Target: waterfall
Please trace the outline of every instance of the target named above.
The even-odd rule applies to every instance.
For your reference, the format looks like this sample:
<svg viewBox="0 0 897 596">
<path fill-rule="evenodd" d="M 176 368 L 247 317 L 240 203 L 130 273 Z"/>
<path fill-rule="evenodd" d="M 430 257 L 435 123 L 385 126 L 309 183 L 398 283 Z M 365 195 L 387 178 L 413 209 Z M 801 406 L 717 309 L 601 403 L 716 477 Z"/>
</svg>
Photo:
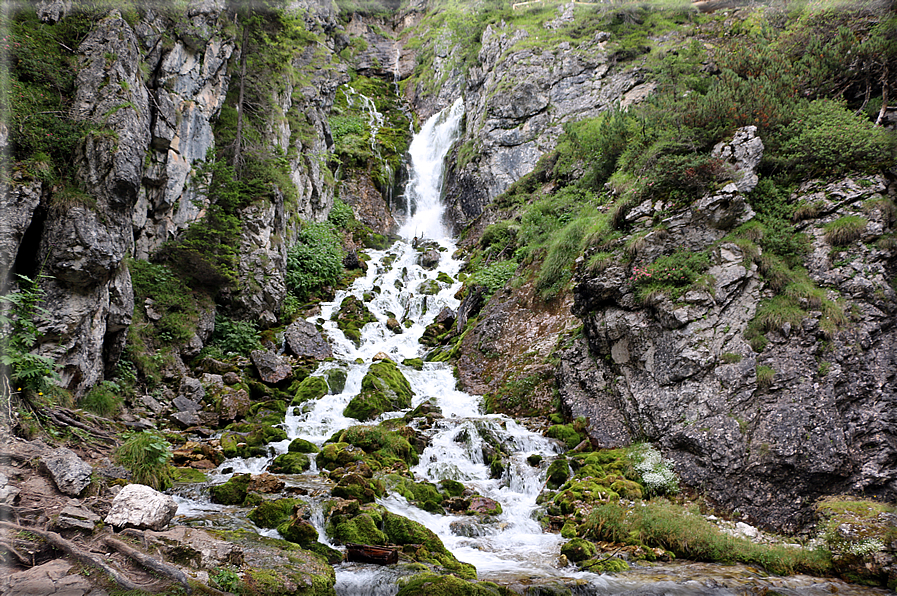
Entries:
<svg viewBox="0 0 897 596">
<path fill-rule="evenodd" d="M 416 237 L 434 239 L 443 239 L 448 236 L 443 221 L 444 210 L 441 197 L 445 157 L 453 144 L 457 141 L 464 112 L 463 100 L 459 97 L 452 105 L 429 119 L 412 141 L 409 148 L 411 163 L 411 176 L 405 192 L 408 218 L 398 233 L 405 239 Z"/>
</svg>

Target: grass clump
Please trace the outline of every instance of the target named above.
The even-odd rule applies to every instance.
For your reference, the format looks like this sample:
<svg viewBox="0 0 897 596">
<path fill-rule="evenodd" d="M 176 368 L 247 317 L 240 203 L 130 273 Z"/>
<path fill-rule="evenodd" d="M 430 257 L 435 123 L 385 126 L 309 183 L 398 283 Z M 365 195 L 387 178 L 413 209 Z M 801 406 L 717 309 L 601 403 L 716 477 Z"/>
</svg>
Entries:
<svg viewBox="0 0 897 596">
<path fill-rule="evenodd" d="M 103 417 L 108 417 L 116 413 L 120 410 L 123 400 L 120 396 L 121 389 L 118 384 L 112 381 L 104 381 L 96 385 L 81 398 L 79 405 L 84 409 Z"/>
<path fill-rule="evenodd" d="M 164 490 L 171 486 L 171 479 L 169 463 L 172 454 L 170 444 L 160 432 L 153 430 L 145 430 L 138 432 L 129 432 L 124 435 L 124 442 L 115 452 L 114 456 L 116 461 L 130 471 L 134 482 L 147 485 L 157 490 Z"/>
<path fill-rule="evenodd" d="M 761 365 L 756 368 L 756 377 L 758 388 L 764 389 L 770 387 L 775 377 L 775 370 L 769 366 Z"/>
<path fill-rule="evenodd" d="M 724 534 L 698 514 L 663 500 L 655 500 L 642 506 L 628 507 L 620 503 L 611 502 L 599 505 L 587 517 L 579 532 L 591 540 L 601 540 L 668 550 L 678 557 L 692 560 L 728 563 L 739 562 L 760 565 L 771 573 L 782 574 L 807 573 L 815 575 L 825 575 L 831 572 L 831 555 L 825 550 L 810 550 L 752 543 L 748 540 Z"/>
<path fill-rule="evenodd" d="M 860 238 L 868 223 L 867 219 L 857 216 L 844 216 L 828 224 L 824 227 L 826 241 L 835 246 L 846 246 Z"/>
</svg>

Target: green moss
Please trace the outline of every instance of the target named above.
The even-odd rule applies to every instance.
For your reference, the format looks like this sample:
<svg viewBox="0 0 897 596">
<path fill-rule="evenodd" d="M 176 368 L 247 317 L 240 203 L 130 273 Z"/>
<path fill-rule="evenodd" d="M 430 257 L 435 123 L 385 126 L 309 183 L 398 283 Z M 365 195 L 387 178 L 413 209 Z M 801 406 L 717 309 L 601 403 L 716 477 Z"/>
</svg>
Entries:
<svg viewBox="0 0 897 596">
<path fill-rule="evenodd" d="M 441 504 L 445 497 L 439 491 L 436 485 L 428 482 L 414 482 L 413 480 L 393 474 L 388 476 L 386 479 L 388 485 L 391 490 L 400 494 L 416 506 L 420 508 L 433 513 L 442 514 L 445 512 Z"/>
<path fill-rule="evenodd" d="M 422 547 L 412 556 L 418 561 L 437 564 L 465 579 L 476 579 L 476 571 L 473 565 L 460 562 L 447 550 L 437 535 L 421 524 L 414 521 L 387 511 L 383 515 L 383 530 L 390 543 L 400 545 L 419 545 Z"/>
<path fill-rule="evenodd" d="M 577 534 L 576 528 L 576 524 L 571 521 L 566 521 L 561 530 L 561 537 L 568 539 L 576 538 Z"/>
<path fill-rule="evenodd" d="M 384 360 L 372 364 L 362 381 L 362 385 L 360 393 L 354 397 L 344 410 L 343 415 L 352 418 L 363 421 L 372 419 L 385 412 L 410 407 L 413 394 L 410 385 L 405 377 L 393 362 Z"/>
<path fill-rule="evenodd" d="M 304 439 L 296 438 L 289 444 L 288 451 L 292 453 L 317 453 L 319 450 L 317 446 L 313 443 Z"/>
<path fill-rule="evenodd" d="M 562 546 L 561 550 L 561 554 L 565 555 L 570 561 L 577 562 L 589 559 L 595 555 L 596 551 L 595 545 L 587 540 L 580 538 L 573 538 Z"/>
<path fill-rule="evenodd" d="M 343 332 L 345 336 L 357 345 L 360 345 L 361 333 L 361 329 L 366 324 L 376 320 L 364 303 L 353 295 L 350 295 L 343 299 L 340 308 L 332 317 L 337 323 L 338 328 Z"/>
<path fill-rule="evenodd" d="M 296 499 L 286 498 L 267 501 L 261 503 L 248 514 L 248 518 L 259 527 L 264 528 L 275 528 L 283 522 L 288 521 L 293 512 L 296 505 L 301 502 Z"/>
<path fill-rule="evenodd" d="M 477 582 L 467 581 L 451 575 L 439 575 L 428 573 L 413 576 L 402 581 L 400 589 L 396 596 L 500 596 L 505 593 L 496 584 L 489 582 Z"/>
<path fill-rule="evenodd" d="M 621 497 L 632 500 L 642 498 L 642 487 L 636 482 L 628 480 L 619 480 L 611 484 L 610 489 L 620 495 Z"/>
<path fill-rule="evenodd" d="M 378 528 L 382 520 L 379 514 L 366 512 L 347 520 L 341 520 L 329 528 L 330 537 L 345 544 L 352 543 L 378 545 L 387 544 L 387 535 Z"/>
<path fill-rule="evenodd" d="M 332 490 L 331 496 L 346 499 L 356 500 L 362 503 L 372 503 L 378 498 L 383 497 L 386 492 L 385 486 L 378 478 L 367 478 L 360 474 L 350 473 L 342 476 L 339 480 L 338 484 Z"/>
<path fill-rule="evenodd" d="M 359 449 L 354 446 L 344 442 L 338 442 L 336 443 L 330 443 L 323 446 L 316 460 L 319 467 L 331 471 L 339 467 L 343 467 L 352 462 L 363 460 L 366 455 L 363 450 Z"/>
<path fill-rule="evenodd" d="M 548 437 L 560 440 L 564 442 L 568 450 L 574 448 L 583 440 L 582 436 L 576 431 L 572 425 L 555 425 L 546 430 L 544 435 Z"/>
<path fill-rule="evenodd" d="M 596 573 L 614 573 L 629 570 L 631 566 L 625 561 L 615 557 L 598 557 L 580 562 L 580 568 Z"/>
<path fill-rule="evenodd" d="M 461 496 L 464 492 L 465 488 L 463 484 L 454 480 L 446 478 L 441 480 L 439 484 L 443 493 L 450 498 Z"/>
<path fill-rule="evenodd" d="M 322 397 L 328 393 L 328 385 L 324 378 L 316 376 L 309 376 L 300 383 L 296 390 L 295 395 L 290 405 L 297 406 L 309 400 L 318 399 Z"/>
<path fill-rule="evenodd" d="M 341 367 L 329 369 L 324 373 L 331 394 L 336 394 L 342 393 L 345 387 L 348 371 L 344 368 Z"/>
<path fill-rule="evenodd" d="M 305 453 L 291 452 L 285 454 L 281 454 L 277 456 L 269 467 L 269 472 L 277 474 L 300 474 L 309 469 L 311 464 L 310 459 Z"/>
<path fill-rule="evenodd" d="M 555 490 L 565 483 L 570 476 L 569 464 L 566 458 L 561 455 L 550 464 L 547 473 L 547 487 L 552 490 Z"/>
<path fill-rule="evenodd" d="M 200 483 L 207 482 L 208 479 L 205 473 L 204 473 L 199 470 L 187 467 L 172 467 L 170 471 L 170 476 L 173 483 Z"/>
<path fill-rule="evenodd" d="M 419 371 L 423 369 L 423 360 L 420 358 L 412 358 L 403 360 L 402 364 L 410 367 L 415 369 Z"/>
<path fill-rule="evenodd" d="M 250 474 L 238 474 L 233 476 L 226 482 L 220 485 L 210 487 L 210 495 L 212 502 L 227 505 L 241 505 L 245 500 L 248 492 L 247 488 L 251 477 Z"/>
<path fill-rule="evenodd" d="M 306 548 L 310 545 L 316 543 L 318 538 L 318 532 L 310 522 L 304 519 L 293 517 L 277 525 L 277 531 L 286 540 L 300 545 Z"/>
</svg>

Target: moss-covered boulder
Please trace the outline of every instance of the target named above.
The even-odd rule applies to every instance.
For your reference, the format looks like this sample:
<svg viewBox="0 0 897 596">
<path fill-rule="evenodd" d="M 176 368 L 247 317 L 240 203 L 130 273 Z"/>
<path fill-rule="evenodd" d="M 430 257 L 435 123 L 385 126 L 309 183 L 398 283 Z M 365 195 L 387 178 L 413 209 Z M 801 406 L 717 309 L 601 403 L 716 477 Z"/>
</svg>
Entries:
<svg viewBox="0 0 897 596">
<path fill-rule="evenodd" d="M 626 561 L 616 557 L 609 557 L 601 555 L 578 563 L 582 569 L 595 573 L 614 573 L 628 570 L 630 567 Z"/>
<path fill-rule="evenodd" d="M 583 439 L 582 435 L 576 431 L 573 425 L 555 425 L 550 427 L 545 431 L 544 436 L 562 441 L 568 450 L 575 448 Z"/>
<path fill-rule="evenodd" d="M 462 578 L 469 579 L 476 579 L 476 570 L 474 566 L 457 560 L 445 547 L 437 535 L 421 524 L 407 518 L 385 511 L 383 515 L 383 530 L 390 544 L 413 546 L 411 552 L 407 548 L 402 550 L 417 561 L 440 566 Z"/>
<path fill-rule="evenodd" d="M 231 424 L 227 430 L 223 432 L 219 440 L 222 451 L 226 458 L 244 457 L 258 457 L 268 455 L 269 451 L 268 443 L 286 440 L 288 435 L 283 429 L 275 426 L 247 423 Z"/>
<path fill-rule="evenodd" d="M 396 596 L 502 596 L 508 593 L 495 584 L 490 582 L 479 582 L 467 581 L 451 575 L 439 575 L 427 573 L 414 576 L 401 582 L 401 587 Z"/>
<path fill-rule="evenodd" d="M 344 410 L 342 415 L 362 421 L 370 420 L 386 412 L 410 407 L 413 394 L 409 383 L 393 361 L 383 360 L 372 364 L 362 381 L 361 391 L 352 400 Z"/>
<path fill-rule="evenodd" d="M 363 450 L 355 446 L 345 442 L 337 442 L 325 444 L 318 455 L 316 460 L 319 468 L 325 469 L 331 471 L 357 461 L 361 461 L 365 458 L 366 454 Z"/>
<path fill-rule="evenodd" d="M 390 429 L 390 424 L 386 423 L 376 426 L 356 425 L 335 433 L 327 442 L 346 443 L 364 451 L 365 455 L 364 460 L 373 470 L 379 470 L 385 468 L 394 468 L 400 463 L 402 468 L 416 465 L 419 460 L 418 452 L 408 440 L 409 435 L 413 440 L 415 436 L 414 430 L 401 424 L 402 420 L 398 418 L 398 424 Z M 319 464 L 321 460 L 319 455 Z"/>
<path fill-rule="evenodd" d="M 305 453 L 289 452 L 291 453 L 281 454 L 276 457 L 268 469 L 269 472 L 277 474 L 300 474 L 306 471 L 310 468 L 311 464 L 310 458 Z"/>
<path fill-rule="evenodd" d="M 318 533 L 311 522 L 298 516 L 294 516 L 277 526 L 277 530 L 285 540 L 298 544 L 306 548 L 317 542 L 318 537 Z"/>
<path fill-rule="evenodd" d="M 378 511 L 367 511 L 353 517 L 343 516 L 333 516 L 328 526 L 328 534 L 334 539 L 344 544 L 350 543 L 380 545 L 387 544 L 387 535 L 379 529 L 382 522 L 382 517 Z"/>
<path fill-rule="evenodd" d="M 361 330 L 365 324 L 377 320 L 361 300 L 351 294 L 345 298 L 342 302 L 339 310 L 334 313 L 332 319 L 336 321 L 338 327 L 350 341 L 353 341 L 356 345 L 360 345 L 361 335 Z"/>
<path fill-rule="evenodd" d="M 620 479 L 612 483 L 609 488 L 614 492 L 618 494 L 622 497 L 630 500 L 641 499 L 643 495 L 642 487 L 636 482 L 624 479 Z"/>
<path fill-rule="evenodd" d="M 470 502 L 466 512 L 468 515 L 487 516 L 491 516 L 500 515 L 502 512 L 502 507 L 500 503 L 490 498 L 479 495 L 475 495 L 470 498 Z"/>
<path fill-rule="evenodd" d="M 296 388 L 294 396 L 291 402 L 291 406 L 297 406 L 307 401 L 321 398 L 328 393 L 329 389 L 327 383 L 323 377 L 315 376 L 309 376 L 300 383 Z"/>
<path fill-rule="evenodd" d="M 339 394 L 343 392 L 346 384 L 348 373 L 347 369 L 340 367 L 336 368 L 328 369 L 324 374 L 331 394 Z"/>
<path fill-rule="evenodd" d="M 445 478 L 441 480 L 439 483 L 440 488 L 447 497 L 459 497 L 465 492 L 465 486 L 461 483 L 455 480 Z"/>
<path fill-rule="evenodd" d="M 582 538 L 573 538 L 562 546 L 561 550 L 561 554 L 565 555 L 569 561 L 576 562 L 587 560 L 594 556 L 596 552 L 596 548 L 594 544 Z"/>
<path fill-rule="evenodd" d="M 236 474 L 224 483 L 210 487 L 210 497 L 212 502 L 227 505 L 242 505 L 246 499 L 248 491 L 248 486 L 251 479 L 251 474 Z"/>
<path fill-rule="evenodd" d="M 552 490 L 556 490 L 567 481 L 570 476 L 569 464 L 566 458 L 562 456 L 554 460 L 549 466 L 547 473 L 546 487 Z"/>
<path fill-rule="evenodd" d="M 292 441 L 288 447 L 288 452 L 293 453 L 317 453 L 319 450 L 315 444 L 307 440 L 299 438 L 297 438 Z"/>
<path fill-rule="evenodd" d="M 332 491 L 332 496 L 345 499 L 353 499 L 363 503 L 370 503 L 385 495 L 386 490 L 384 485 L 379 479 L 369 478 L 357 473 L 349 473 L 342 476 L 337 484 Z"/>
<path fill-rule="evenodd" d="M 407 358 L 402 361 L 402 364 L 409 367 L 419 371 L 423 369 L 423 360 L 420 358 Z"/>
<path fill-rule="evenodd" d="M 264 501 L 261 503 L 248 514 L 248 518 L 256 525 L 263 528 L 276 528 L 282 523 L 289 520 L 292 515 L 297 504 L 302 504 L 300 500 L 289 498 Z"/>
<path fill-rule="evenodd" d="M 407 500 L 416 506 L 422 509 L 433 513 L 444 514 L 445 511 L 441 504 L 445 498 L 439 491 L 436 485 L 428 482 L 416 482 L 410 479 L 394 474 L 387 476 L 386 480 L 390 490 L 401 495 Z"/>
</svg>

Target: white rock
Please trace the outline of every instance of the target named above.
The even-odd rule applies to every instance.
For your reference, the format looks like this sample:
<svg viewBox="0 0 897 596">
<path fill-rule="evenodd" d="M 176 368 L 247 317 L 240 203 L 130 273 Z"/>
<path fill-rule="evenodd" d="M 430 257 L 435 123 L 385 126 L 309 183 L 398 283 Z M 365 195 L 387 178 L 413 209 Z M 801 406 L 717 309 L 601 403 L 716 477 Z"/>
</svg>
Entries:
<svg viewBox="0 0 897 596">
<path fill-rule="evenodd" d="M 160 531 L 167 526 L 176 513 L 178 507 L 174 499 L 155 490 L 148 486 L 137 484 L 131 484 L 123 488 L 116 496 L 113 501 L 111 510 L 104 522 L 117 528 L 130 527 Z"/>
<path fill-rule="evenodd" d="M 748 524 L 741 522 L 737 522 L 735 526 L 736 532 L 741 534 L 749 538 L 757 538 L 759 534 L 758 529 Z"/>
</svg>

